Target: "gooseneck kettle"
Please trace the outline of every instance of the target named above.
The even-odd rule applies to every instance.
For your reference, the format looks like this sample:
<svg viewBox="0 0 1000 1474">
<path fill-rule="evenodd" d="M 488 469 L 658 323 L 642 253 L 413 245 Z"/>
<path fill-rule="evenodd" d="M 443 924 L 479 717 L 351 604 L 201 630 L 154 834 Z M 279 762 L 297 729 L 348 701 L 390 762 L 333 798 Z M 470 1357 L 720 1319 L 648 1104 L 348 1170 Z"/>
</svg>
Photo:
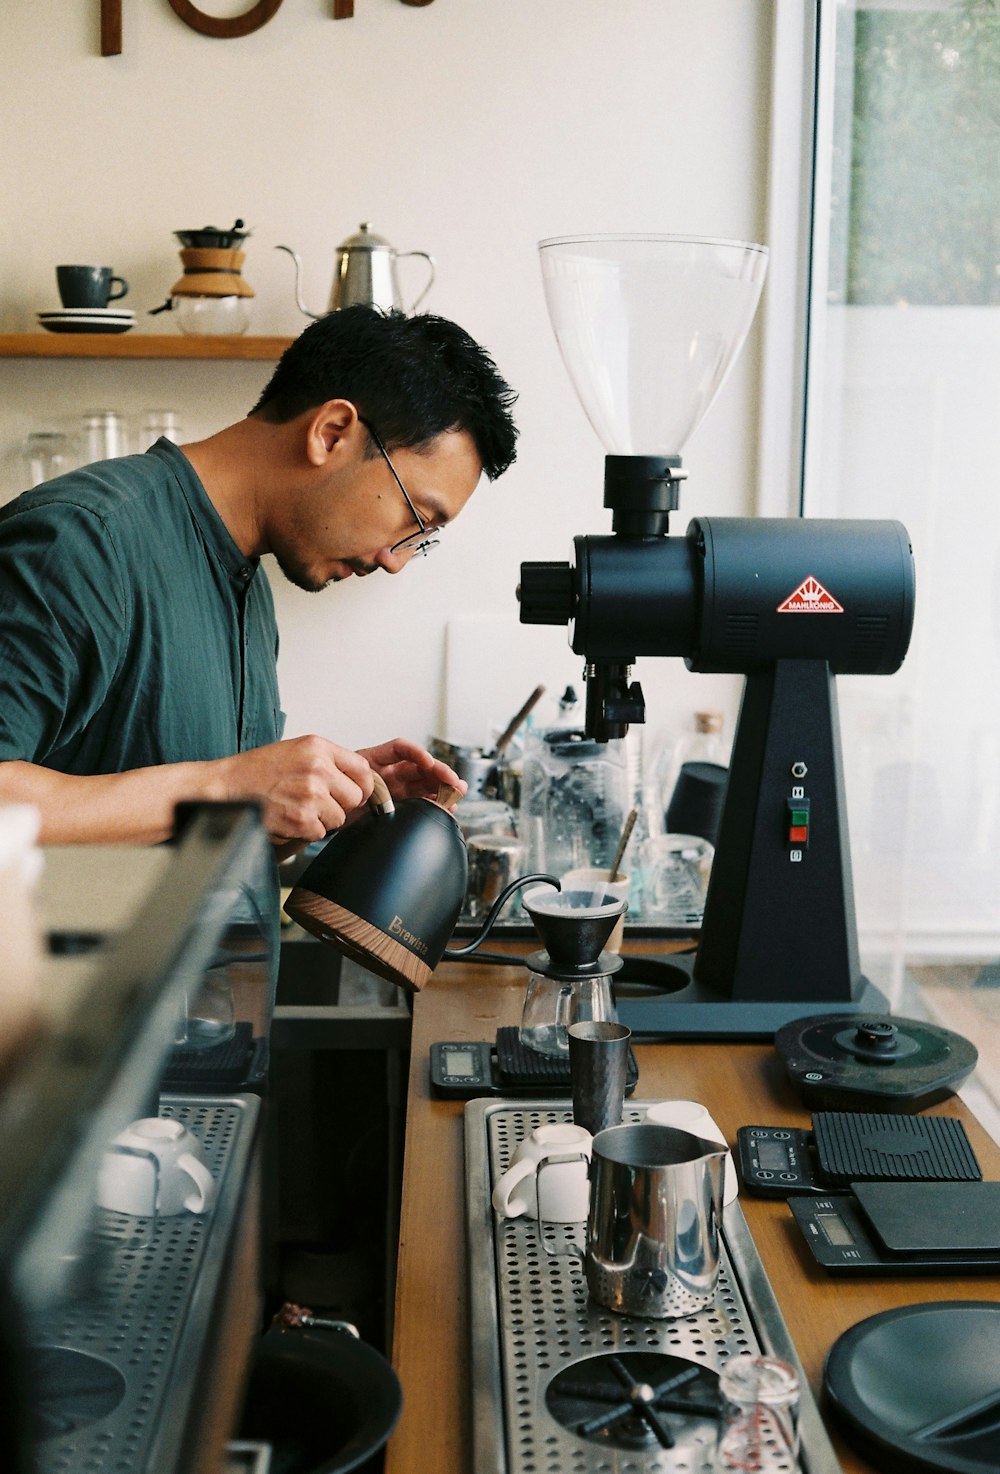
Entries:
<svg viewBox="0 0 1000 1474">
<path fill-rule="evenodd" d="M 463 948 L 445 951 L 465 899 L 469 866 L 464 838 L 451 810 L 462 796 L 459 790 L 442 784 L 435 799 L 424 797 L 393 802 L 383 778 L 375 774 L 373 794 L 362 816 L 334 832 L 290 893 L 283 909 L 303 928 L 370 970 L 414 992 L 423 989 L 441 958 L 462 957 L 475 950 L 485 938 L 511 893 L 528 883 L 546 881 L 558 889 L 559 880 L 545 875 L 523 876 L 512 882 L 497 898 L 478 936 Z"/>
<path fill-rule="evenodd" d="M 384 311 L 397 310 L 412 314 L 424 299 L 434 281 L 435 265 L 434 258 L 424 251 L 396 251 L 386 239 L 372 232 L 370 223 L 362 222 L 358 231 L 341 242 L 337 248 L 334 277 L 327 312 L 336 311 L 355 305 L 373 306 Z M 404 309 L 397 268 L 398 261 L 410 257 L 421 257 L 428 263 L 429 272 L 425 285 L 409 308 Z M 301 288 L 302 265 L 299 255 L 290 246 L 280 245 L 275 248 L 290 254 L 295 264 L 295 284 L 296 304 L 304 315 L 317 319 L 325 314 L 313 314 L 304 304 Z"/>
</svg>

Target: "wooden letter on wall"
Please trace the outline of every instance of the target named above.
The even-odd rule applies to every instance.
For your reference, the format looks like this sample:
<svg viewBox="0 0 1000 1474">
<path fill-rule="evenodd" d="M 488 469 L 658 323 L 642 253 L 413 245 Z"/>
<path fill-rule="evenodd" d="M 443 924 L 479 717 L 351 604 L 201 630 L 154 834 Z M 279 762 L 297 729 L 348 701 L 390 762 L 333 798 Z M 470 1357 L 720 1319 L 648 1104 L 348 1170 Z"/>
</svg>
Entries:
<svg viewBox="0 0 1000 1474">
<path fill-rule="evenodd" d="M 258 0 L 243 14 L 227 19 L 210 16 L 201 11 L 191 0 L 169 0 L 170 5 L 181 20 L 200 33 L 208 36 L 225 39 L 244 36 L 260 28 L 270 20 L 281 6 L 283 0 Z"/>
<path fill-rule="evenodd" d="M 122 54 L 122 0 L 101 0 L 100 16 L 101 54 L 105 56 Z"/>
<path fill-rule="evenodd" d="M 177 16 L 193 29 L 207 36 L 226 39 L 245 36 L 260 28 L 270 20 L 281 6 L 283 0 L 257 0 L 241 15 L 227 19 L 214 17 L 205 13 L 191 0 L 167 0 Z M 101 54 L 105 56 L 118 55 L 122 53 L 122 0 L 100 0 L 100 28 Z M 333 19 L 353 18 L 354 14 L 354 0 L 333 0 Z M 433 0 L 401 0 L 409 6 L 426 6 Z"/>
</svg>

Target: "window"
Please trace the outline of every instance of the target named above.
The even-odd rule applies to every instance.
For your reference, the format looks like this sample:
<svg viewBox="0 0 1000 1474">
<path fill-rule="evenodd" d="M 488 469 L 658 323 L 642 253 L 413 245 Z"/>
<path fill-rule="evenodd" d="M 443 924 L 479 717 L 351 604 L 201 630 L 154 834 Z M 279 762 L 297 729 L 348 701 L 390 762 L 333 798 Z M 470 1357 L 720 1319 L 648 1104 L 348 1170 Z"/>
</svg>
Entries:
<svg viewBox="0 0 1000 1474">
<path fill-rule="evenodd" d="M 840 678 L 838 682 L 862 961 L 870 975 L 938 959 L 967 961 L 971 981 L 1000 983 L 1000 613 L 1000 91 L 1000 8 L 991 0 L 858 0 L 818 4 L 807 23 L 778 0 L 778 32 L 796 25 L 804 57 L 798 99 L 815 126 L 807 204 L 797 225 L 770 247 L 807 263 L 809 308 L 802 363 L 801 510 L 808 516 L 899 518 L 912 534 L 917 570 L 917 608 L 913 642 L 901 672 L 893 678 Z M 788 144 L 781 144 L 780 119 L 790 106 L 787 76 L 777 76 L 773 153 L 788 179 Z"/>
</svg>

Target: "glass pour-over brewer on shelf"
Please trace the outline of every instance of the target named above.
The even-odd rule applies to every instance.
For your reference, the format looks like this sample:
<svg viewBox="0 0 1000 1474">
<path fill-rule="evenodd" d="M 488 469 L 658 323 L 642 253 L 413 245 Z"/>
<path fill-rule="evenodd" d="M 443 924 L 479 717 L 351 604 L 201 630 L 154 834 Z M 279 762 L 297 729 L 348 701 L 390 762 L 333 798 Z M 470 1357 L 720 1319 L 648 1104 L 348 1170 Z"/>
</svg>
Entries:
<svg viewBox="0 0 1000 1474">
<path fill-rule="evenodd" d="M 527 957 L 528 978 L 518 1038 L 522 1046 L 548 1057 L 568 1060 L 568 1026 L 579 1021 L 617 1021 L 611 978 L 623 966 L 620 955 L 602 951 L 627 903 L 598 887 L 594 893 L 584 890 L 556 890 L 544 885 L 526 892 L 521 901 L 545 947 Z"/>
<path fill-rule="evenodd" d="M 242 219 L 237 219 L 230 230 L 209 226 L 193 230 L 178 230 L 174 234 L 182 247 L 180 254 L 184 274 L 173 284 L 167 301 L 151 311 L 150 316 L 169 310 L 182 333 L 193 336 L 242 335 L 249 326 L 254 292 L 240 272 L 246 255 L 240 247 L 249 234 Z"/>
</svg>

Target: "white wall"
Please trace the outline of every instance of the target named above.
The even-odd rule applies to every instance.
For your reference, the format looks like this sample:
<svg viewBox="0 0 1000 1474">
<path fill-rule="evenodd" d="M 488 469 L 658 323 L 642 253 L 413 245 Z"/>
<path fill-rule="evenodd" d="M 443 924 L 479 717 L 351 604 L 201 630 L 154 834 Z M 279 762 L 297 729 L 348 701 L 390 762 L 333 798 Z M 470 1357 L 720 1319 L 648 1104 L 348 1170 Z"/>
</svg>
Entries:
<svg viewBox="0 0 1000 1474">
<path fill-rule="evenodd" d="M 514 594 L 521 559 L 566 558 L 573 534 L 608 529 L 602 505 L 602 453 L 564 374 L 545 314 L 534 243 L 552 233 L 639 229 L 763 240 L 772 0 L 447 0 L 416 8 L 390 0 L 357 0 L 355 19 L 333 22 L 331 0 L 287 0 L 269 25 L 243 40 L 211 40 L 186 27 L 163 0 L 131 0 L 124 8 L 124 53 L 113 59 L 98 55 L 98 2 L 34 1 L 3 7 L 0 70 L 5 141 L 0 160 L 0 331 L 32 330 L 36 310 L 58 305 L 53 268 L 61 261 L 101 261 L 128 277 L 141 331 L 170 331 L 168 319 L 141 316 L 163 300 L 180 270 L 172 230 L 245 219 L 252 229 L 244 272 L 256 292 L 254 332 L 293 334 L 304 325 L 293 301 L 291 261 L 272 247 L 289 242 L 304 256 L 306 299 L 316 311 L 326 305 L 335 245 L 366 219 L 400 249 L 426 249 L 437 258 L 438 279 L 425 307 L 456 319 L 487 345 L 519 394 L 519 462 L 496 487 L 485 484 L 433 558 L 393 581 L 379 576 L 308 597 L 274 576 L 283 638 L 281 674 L 290 734 L 314 728 L 353 746 L 398 733 L 486 741 L 541 679 L 554 690 L 580 673 L 560 631 L 519 627 Z M 0 361 L 0 491 L 7 498 L 25 485 L 17 447 L 28 430 L 104 405 L 138 417 L 148 407 L 174 407 L 191 439 L 245 414 L 269 370 L 265 364 L 30 362 Z M 742 514 L 752 509 L 758 338 L 753 334 L 719 401 L 684 453 L 689 476 L 677 528 L 695 513 Z M 694 677 L 673 661 L 640 665 L 653 730 L 712 700 L 733 709 L 737 690 L 729 678 Z M 470 663 L 468 630 L 452 630 L 452 673 L 446 678 L 446 628 L 454 620 L 471 619 L 489 639 Z M 245 10 L 244 0 L 203 0 L 202 9 L 223 16 Z"/>
</svg>

